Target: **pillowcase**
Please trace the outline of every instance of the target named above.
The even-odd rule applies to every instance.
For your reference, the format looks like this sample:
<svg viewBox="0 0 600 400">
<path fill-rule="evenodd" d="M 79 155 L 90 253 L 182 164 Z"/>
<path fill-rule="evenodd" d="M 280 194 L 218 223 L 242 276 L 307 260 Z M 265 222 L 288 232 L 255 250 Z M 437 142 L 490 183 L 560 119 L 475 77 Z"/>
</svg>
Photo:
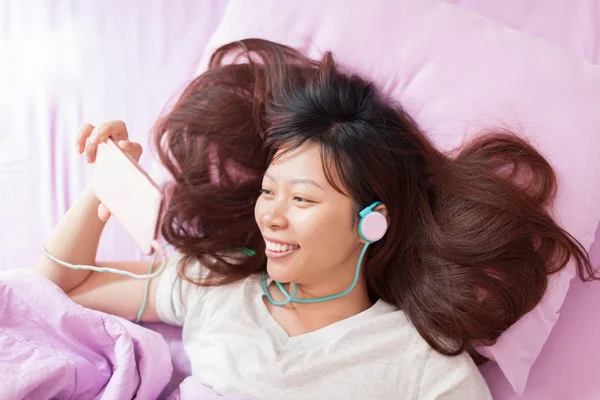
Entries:
<svg viewBox="0 0 600 400">
<path fill-rule="evenodd" d="M 556 220 L 587 248 L 591 245 L 600 216 L 600 158 L 597 154 L 600 144 L 600 69 L 547 42 L 521 33 L 461 8 L 434 0 L 406 0 L 365 2 L 341 0 L 320 1 L 290 0 L 283 2 L 275 0 L 230 0 L 221 24 L 209 42 L 198 71 L 205 71 L 210 54 L 222 44 L 250 37 L 264 38 L 298 48 L 317 58 L 326 50 L 332 50 L 338 62 L 374 80 L 385 93 L 400 101 L 438 147 L 444 150 L 452 149 L 487 128 L 501 126 L 526 136 L 553 165 L 559 179 L 559 190 L 554 213 Z M 552 278 L 550 287 L 542 303 L 505 332 L 494 346 L 478 349 L 484 356 L 496 361 L 516 392 L 522 395 L 531 368 L 557 320 L 571 280 L 575 275 L 574 265 Z"/>
</svg>

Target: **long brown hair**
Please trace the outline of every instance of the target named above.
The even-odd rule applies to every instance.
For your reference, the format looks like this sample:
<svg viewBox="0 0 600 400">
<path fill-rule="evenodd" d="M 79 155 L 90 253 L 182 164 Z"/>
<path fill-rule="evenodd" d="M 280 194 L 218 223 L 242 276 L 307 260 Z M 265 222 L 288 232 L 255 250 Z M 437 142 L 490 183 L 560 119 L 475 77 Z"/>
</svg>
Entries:
<svg viewBox="0 0 600 400">
<path fill-rule="evenodd" d="M 492 344 L 499 335 L 539 303 L 548 286 L 549 275 L 559 272 L 572 260 L 582 280 L 598 279 L 584 247 L 553 221 L 548 211 L 557 192 L 557 180 L 550 165 L 529 143 L 507 131 L 488 132 L 449 155 L 437 150 L 401 106 L 382 96 L 374 85 L 357 75 L 341 73 L 336 67 L 331 52 L 316 62 L 290 47 L 255 38 L 227 44 L 213 53 L 208 70 L 189 85 L 171 111 L 157 123 L 155 142 L 160 159 L 173 176 L 162 232 L 166 240 L 185 255 L 184 260 L 196 259 L 212 271 L 211 280 L 195 283 L 215 285 L 238 281 L 265 268 L 264 241 L 254 220 L 254 206 L 261 187 L 262 175 L 279 148 L 296 148 L 308 140 L 319 144 L 328 180 L 344 184 L 342 190 L 353 198 L 357 210 L 379 199 L 387 206 L 391 224 L 385 238 L 371 246 L 366 258 L 364 272 L 370 296 L 401 307 L 424 339 L 437 351 L 452 356 L 481 344 Z M 235 249 L 254 248 L 256 255 L 248 257 Z M 183 276 L 193 281 L 183 268 Z"/>
</svg>

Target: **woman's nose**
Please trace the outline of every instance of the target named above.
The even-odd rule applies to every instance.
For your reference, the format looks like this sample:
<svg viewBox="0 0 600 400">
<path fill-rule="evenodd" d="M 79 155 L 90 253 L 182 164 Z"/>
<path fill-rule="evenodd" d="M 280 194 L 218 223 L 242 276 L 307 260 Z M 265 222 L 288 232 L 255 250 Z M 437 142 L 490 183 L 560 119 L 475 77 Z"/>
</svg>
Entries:
<svg viewBox="0 0 600 400">
<path fill-rule="evenodd" d="M 285 228 L 287 225 L 287 220 L 284 214 L 276 207 L 276 208 L 270 210 L 264 215 L 263 219 L 265 227 L 272 228 Z"/>
</svg>

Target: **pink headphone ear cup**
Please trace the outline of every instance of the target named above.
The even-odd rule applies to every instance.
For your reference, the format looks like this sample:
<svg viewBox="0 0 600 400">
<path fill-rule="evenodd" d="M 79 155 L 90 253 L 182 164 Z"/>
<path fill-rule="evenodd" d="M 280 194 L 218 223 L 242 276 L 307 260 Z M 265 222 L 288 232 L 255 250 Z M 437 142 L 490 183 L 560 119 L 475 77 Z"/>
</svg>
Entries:
<svg viewBox="0 0 600 400">
<path fill-rule="evenodd" d="M 385 234 L 387 230 L 387 221 L 385 217 L 382 213 L 378 212 L 372 212 L 367 215 L 361 219 L 359 226 L 359 232 L 362 238 L 370 242 L 374 242 L 380 240 Z"/>
</svg>

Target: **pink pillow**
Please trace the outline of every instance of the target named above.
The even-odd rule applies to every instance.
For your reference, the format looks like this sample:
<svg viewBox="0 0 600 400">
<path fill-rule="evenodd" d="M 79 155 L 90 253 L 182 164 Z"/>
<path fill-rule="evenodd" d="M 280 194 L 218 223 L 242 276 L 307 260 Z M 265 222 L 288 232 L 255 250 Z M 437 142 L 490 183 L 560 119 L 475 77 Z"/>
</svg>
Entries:
<svg viewBox="0 0 600 400">
<path fill-rule="evenodd" d="M 555 215 L 562 225 L 588 248 L 593 241 L 595 228 L 600 218 L 600 158 L 597 153 L 600 144 L 600 69 L 546 42 L 518 32 L 461 8 L 433 0 L 397 0 L 393 2 L 352 2 L 345 0 L 318 1 L 290 0 L 284 2 L 276 0 L 230 0 L 222 23 L 210 41 L 200 67 L 200 72 L 206 68 L 208 57 L 217 47 L 228 42 L 249 37 L 260 37 L 298 47 L 317 57 L 325 50 L 332 50 L 340 63 L 351 67 L 376 81 L 381 88 L 401 102 L 440 148 L 452 149 L 484 128 L 503 125 L 530 138 L 555 167 L 560 183 Z M 521 394 L 524 390 L 530 370 L 556 322 L 574 272 L 573 266 L 553 278 L 551 287 L 542 303 L 508 330 L 494 346 L 480 349 L 482 354 L 496 361 L 516 392 Z"/>
</svg>

